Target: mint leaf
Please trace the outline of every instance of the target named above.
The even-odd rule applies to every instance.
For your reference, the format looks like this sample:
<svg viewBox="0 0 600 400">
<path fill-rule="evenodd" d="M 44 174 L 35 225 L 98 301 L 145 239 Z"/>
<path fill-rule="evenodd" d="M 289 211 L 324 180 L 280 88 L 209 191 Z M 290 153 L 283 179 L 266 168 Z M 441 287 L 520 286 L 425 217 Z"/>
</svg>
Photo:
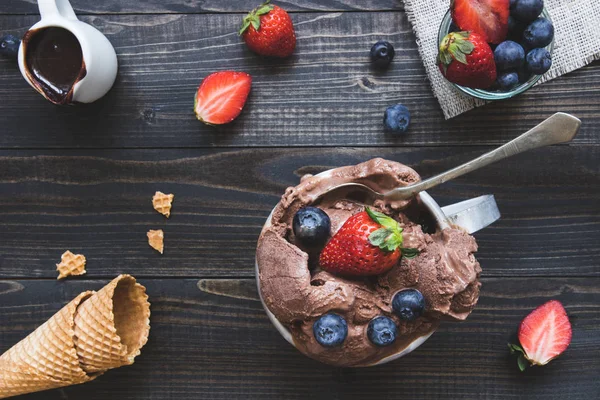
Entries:
<svg viewBox="0 0 600 400">
<path fill-rule="evenodd" d="M 418 249 L 414 248 L 401 248 L 402 254 L 402 256 L 408 259 L 410 259 L 414 258 L 420 253 Z"/>
</svg>

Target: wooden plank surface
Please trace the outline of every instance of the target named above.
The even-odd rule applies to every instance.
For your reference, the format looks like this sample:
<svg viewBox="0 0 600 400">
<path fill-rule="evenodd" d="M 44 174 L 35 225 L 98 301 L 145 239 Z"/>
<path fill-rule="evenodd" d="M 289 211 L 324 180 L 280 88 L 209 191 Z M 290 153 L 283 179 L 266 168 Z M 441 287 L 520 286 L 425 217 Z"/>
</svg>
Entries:
<svg viewBox="0 0 600 400">
<path fill-rule="evenodd" d="M 234 0 L 204 1 L 196 0 L 182 1 L 170 0 L 166 1 L 158 0 L 129 0 L 125 1 L 113 0 L 96 1 L 88 0 L 72 0 L 71 3 L 76 12 L 80 14 L 111 14 L 184 13 L 188 14 L 199 13 L 237 12 L 244 13 L 254 8 L 262 2 L 261 0 Z M 316 11 L 379 11 L 383 10 L 394 11 L 404 10 L 403 3 L 399 0 L 370 0 L 366 1 L 356 0 L 278 0 L 274 3 L 291 12 Z M 38 14 L 36 2 L 29 0 L 3 0 L 0 14 Z"/>
<path fill-rule="evenodd" d="M 427 178 L 486 152 L 488 147 L 438 147 L 434 148 L 393 148 L 180 150 L 0 151 L 0 277 L 56 277 L 55 264 L 66 249 L 85 254 L 88 259 L 88 275 L 94 277 L 108 277 L 120 272 L 129 272 L 137 276 L 197 276 L 228 277 L 253 276 L 255 244 L 264 220 L 287 187 L 298 184 L 300 175 L 318 172 L 331 167 L 354 164 L 379 156 L 406 163 Z M 480 248 L 478 255 L 487 276 L 600 276 L 600 191 L 600 146 L 555 146 L 514 157 L 429 191 L 443 205 L 490 193 L 495 194 L 502 216 L 500 221 L 476 235 Z M 151 198 L 156 190 L 175 193 L 172 215 L 168 220 L 151 209 Z M 162 227 L 165 232 L 165 253 L 162 257 L 147 246 L 145 231 Z"/>
<path fill-rule="evenodd" d="M 269 322 L 257 298 L 254 280 L 202 281 L 200 291 L 196 279 L 141 280 L 147 286 L 152 308 L 150 340 L 134 365 L 109 372 L 95 381 L 81 386 L 24 396 L 22 400 L 97 399 L 117 398 L 122 399 L 324 399 L 406 398 L 411 399 L 525 399 L 542 398 L 546 400 L 593 399 L 600 391 L 598 345 L 600 338 L 600 278 L 483 279 L 482 297 L 476 309 L 466 322 L 445 324 L 420 348 L 405 358 L 380 367 L 361 369 L 343 369 L 326 366 L 308 359 L 283 340 Z M 0 281 L 0 350 L 6 349 L 26 335 L 82 290 L 101 288 L 107 281 Z M 506 346 L 522 318 L 533 308 L 553 297 L 564 303 L 573 324 L 574 338 L 567 352 L 547 366 L 520 373 Z"/>
<path fill-rule="evenodd" d="M 594 399 L 600 397 L 600 263 L 600 109 L 600 61 L 531 90 L 515 99 L 491 104 L 446 122 L 431 91 L 401 0 L 284 0 L 276 2 L 292 12 L 299 43 L 294 57 L 281 61 L 264 60 L 250 53 L 235 33 L 244 13 L 261 1 L 71 0 L 82 19 L 104 32 L 117 49 L 120 67 L 116 85 L 103 100 L 88 106 L 56 107 L 45 101 L 25 83 L 13 62 L 0 58 L 0 322 L 0 353 L 19 341 L 84 289 L 98 289 L 119 273 L 131 273 L 147 286 L 152 305 L 151 338 L 135 365 L 110 372 L 90 384 L 20 397 L 25 400 L 84 399 L 386 399 Z M 420 349 L 403 359 L 381 367 L 354 370 L 328 367 L 306 358 L 285 342 L 271 325 L 258 300 L 254 278 L 254 247 L 264 220 L 287 186 L 298 184 L 299 176 L 380 156 L 409 164 L 426 178 L 464 162 L 520 134 L 556 111 L 570 112 L 583 119 L 583 127 L 573 145 L 537 150 L 476 172 L 429 191 L 443 205 L 492 192 L 496 197 L 503 219 L 476 235 L 484 277 L 480 304 L 465 323 L 446 323 Z M 545 368 L 520 373 L 505 347 L 524 315 L 552 297 L 564 303 L 574 326 L 573 342 L 565 354 Z M 215 70 L 244 70 L 253 76 L 253 90 L 242 116 L 231 125 L 215 129 L 198 123 L 192 114 L 193 95 L 202 78 Z M 34 0 L 1 0 L 0 33 L 22 34 L 39 18 Z M 414 121 L 408 134 L 397 138 L 383 133 L 381 120 L 384 108 L 399 101 L 410 107 Z M 87 255 L 88 276 L 57 283 L 55 265 L 66 248 Z M 368 50 L 378 38 L 393 42 L 398 56 L 388 71 L 376 72 L 369 65 Z M 152 209 L 150 199 L 155 190 L 176 193 L 172 216 L 168 221 Z M 147 245 L 145 231 L 158 228 L 165 229 L 165 253 L 162 257 Z"/>
<path fill-rule="evenodd" d="M 583 127 L 575 142 L 585 144 L 600 144 L 596 127 L 600 125 L 600 61 L 529 91 L 515 99 L 493 103 L 447 123 L 431 92 L 406 14 L 397 12 L 370 12 L 366 13 L 303 13 L 294 15 L 298 37 L 298 47 L 294 56 L 284 61 L 270 61 L 259 58 L 249 52 L 236 34 L 241 14 L 165 15 L 107 15 L 82 17 L 106 34 L 116 47 L 120 64 L 119 75 L 112 91 L 100 101 L 88 106 L 56 107 L 46 101 L 27 85 L 12 62 L 0 59 L 0 97 L 7 100 L 0 103 L 0 126 L 16 128 L 1 130 L 0 148 L 132 148 L 296 146 L 362 146 L 465 145 L 497 144 L 508 141 L 557 111 L 570 112 L 583 119 Z M 208 127 L 197 121 L 192 112 L 194 94 L 202 78 L 214 71 L 225 69 L 244 70 L 253 76 L 253 91 L 242 115 L 232 124 L 219 128 Z M 385 107 L 401 101 L 411 109 L 413 119 L 409 133 L 399 137 L 383 133 L 382 118 Z M 378 73 L 369 66 L 368 52 L 372 44 L 383 37 L 395 44 L 398 55 L 389 71 Z M 37 20 L 37 16 L 0 16 L 0 33 L 13 32 L 22 33 Z"/>
</svg>

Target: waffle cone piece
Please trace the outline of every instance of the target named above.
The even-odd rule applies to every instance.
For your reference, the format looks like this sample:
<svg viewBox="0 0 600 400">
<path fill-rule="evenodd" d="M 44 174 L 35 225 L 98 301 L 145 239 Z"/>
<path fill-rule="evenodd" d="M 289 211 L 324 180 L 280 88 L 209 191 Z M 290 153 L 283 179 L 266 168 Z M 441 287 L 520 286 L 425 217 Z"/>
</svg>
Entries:
<svg viewBox="0 0 600 400">
<path fill-rule="evenodd" d="M 133 363 L 141 348 L 147 341 L 149 330 L 150 305 L 144 287 L 136 282 L 135 278 L 128 275 L 120 275 L 98 292 L 89 291 L 82 293 L 27 337 L 0 356 L 0 399 L 18 395 L 83 383 L 91 381 L 108 370 Z"/>
<path fill-rule="evenodd" d="M 153 197 L 152 201 L 154 209 L 165 216 L 165 217 L 169 218 L 172 205 L 172 202 L 174 198 L 174 194 L 167 194 L 157 191 Z"/>
<path fill-rule="evenodd" d="M 86 273 L 85 267 L 86 261 L 85 256 L 81 254 L 74 254 L 68 250 L 62 254 L 60 263 L 56 264 L 59 275 L 57 278 L 58 280 L 63 279 L 69 276 L 73 276 L 82 275 Z"/>
</svg>

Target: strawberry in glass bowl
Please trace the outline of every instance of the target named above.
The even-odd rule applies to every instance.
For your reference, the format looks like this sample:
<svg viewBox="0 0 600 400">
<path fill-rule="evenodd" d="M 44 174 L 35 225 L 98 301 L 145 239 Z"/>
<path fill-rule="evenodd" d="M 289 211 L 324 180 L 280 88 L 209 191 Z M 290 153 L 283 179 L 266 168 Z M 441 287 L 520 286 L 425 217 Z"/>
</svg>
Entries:
<svg viewBox="0 0 600 400">
<path fill-rule="evenodd" d="M 510 98 L 524 92 L 536 84 L 552 65 L 552 52 L 554 44 L 554 28 L 549 14 L 543 6 L 543 0 L 453 0 L 449 10 L 443 18 L 438 34 L 439 53 L 436 62 L 443 76 L 460 91 L 472 97 L 487 100 L 498 100 Z"/>
</svg>

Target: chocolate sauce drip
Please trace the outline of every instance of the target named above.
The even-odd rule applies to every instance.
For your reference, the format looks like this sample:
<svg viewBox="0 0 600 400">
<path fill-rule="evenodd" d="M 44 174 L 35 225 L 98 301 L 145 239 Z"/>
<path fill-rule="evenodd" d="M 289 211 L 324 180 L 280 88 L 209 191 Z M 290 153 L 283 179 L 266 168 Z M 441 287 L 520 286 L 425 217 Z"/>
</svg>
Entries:
<svg viewBox="0 0 600 400">
<path fill-rule="evenodd" d="M 56 104 L 66 104 L 71 102 L 73 94 L 73 86 L 86 75 L 86 70 L 80 43 L 73 33 L 65 29 L 57 27 L 50 27 L 29 31 L 24 37 L 26 65 L 29 77 L 36 87 L 40 91 L 52 102 Z"/>
</svg>

